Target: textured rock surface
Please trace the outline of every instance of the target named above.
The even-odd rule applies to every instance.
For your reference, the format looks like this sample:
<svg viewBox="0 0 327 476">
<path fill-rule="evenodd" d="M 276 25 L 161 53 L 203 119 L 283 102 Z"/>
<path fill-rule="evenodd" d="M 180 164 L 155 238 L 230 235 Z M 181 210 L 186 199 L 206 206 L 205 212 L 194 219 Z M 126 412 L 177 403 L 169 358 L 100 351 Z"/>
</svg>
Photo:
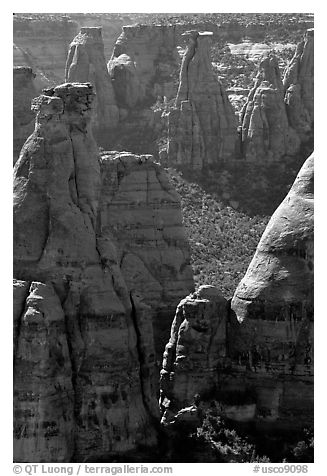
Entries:
<svg viewBox="0 0 327 476">
<path fill-rule="evenodd" d="M 299 150 L 300 144 L 300 140 L 295 130 L 290 126 L 287 115 L 284 100 L 284 89 L 281 78 L 277 57 L 273 54 L 269 54 L 260 61 L 259 69 L 254 86 L 250 92 L 241 114 L 242 152 L 245 159 L 249 161 L 260 162 L 264 161 L 268 162 L 281 160 L 287 155 L 293 155 Z"/>
<path fill-rule="evenodd" d="M 304 36 L 303 41 L 298 44 L 294 55 L 285 72 L 283 82 L 285 90 L 285 97 L 286 109 L 290 125 L 297 131 L 302 141 L 305 141 L 313 137 L 314 105 L 314 29 L 309 29 Z"/>
<path fill-rule="evenodd" d="M 108 240 L 113 240 L 119 253 L 119 262 L 128 288 L 139 292 L 154 311 L 154 330 L 157 354 L 161 357 L 164 345 L 167 340 L 174 310 L 181 297 L 194 289 L 193 276 L 190 264 L 190 250 L 186 238 L 182 222 L 180 198 L 171 185 L 162 167 L 148 155 L 138 156 L 128 153 L 111 152 L 103 155 L 101 159 L 102 186 L 101 203 L 101 223 L 102 233 L 100 246 Z"/>
<path fill-rule="evenodd" d="M 117 101 L 120 107 L 130 108 L 150 105 L 156 100 L 157 96 L 173 97 L 174 91 L 174 73 L 179 63 L 179 56 L 176 47 L 176 36 L 175 27 L 155 25 L 131 25 L 123 27 L 122 33 L 117 40 L 108 67 L 112 79 Z"/>
<path fill-rule="evenodd" d="M 106 147 L 109 145 L 108 138 L 109 133 L 117 124 L 119 120 L 119 111 L 115 101 L 114 93 L 109 74 L 107 70 L 104 54 L 104 47 L 102 37 L 102 27 L 83 27 L 70 45 L 69 51 L 66 64 L 65 80 L 68 82 L 90 82 L 95 86 L 96 98 L 96 113 L 94 116 L 94 131 L 99 145 Z"/>
<path fill-rule="evenodd" d="M 78 30 L 78 24 L 67 16 L 59 14 L 54 15 L 20 14 L 15 14 L 13 18 L 13 36 L 15 45 L 25 54 L 29 56 L 33 63 L 28 66 L 33 66 L 33 70 L 39 69 L 43 71 L 45 75 L 56 82 L 62 82 L 64 78 L 65 64 L 69 43 L 76 34 Z M 15 65 L 26 64 L 19 62 L 14 62 Z"/>
<path fill-rule="evenodd" d="M 219 161 L 236 157 L 237 125 L 235 114 L 225 91 L 213 72 L 210 57 L 210 44 L 211 32 L 200 32 L 192 31 L 183 34 L 189 36 L 189 43 L 183 58 L 180 74 L 179 87 L 175 103 L 175 107 L 169 114 L 168 123 L 168 163 L 188 166 L 194 169 L 201 169 L 209 165 L 215 164 Z"/>
<path fill-rule="evenodd" d="M 34 132 L 26 142 L 14 170 L 14 276 L 18 281 L 15 327 L 15 461 L 66 461 L 105 458 L 135 450 L 138 445 L 152 446 L 157 441 L 153 423 L 158 417 L 157 403 L 151 391 L 154 355 L 150 314 L 139 298 L 129 294 L 120 267 L 113 242 L 102 240 L 98 217 L 101 180 L 98 152 L 90 127 L 94 93 L 90 84 L 67 83 L 49 90 L 32 102 L 37 115 Z"/>
<path fill-rule="evenodd" d="M 258 318 L 262 312 L 269 319 L 270 312 L 275 320 L 277 310 L 280 311 L 280 319 L 284 320 L 286 316 L 281 312 L 285 305 L 296 305 L 312 313 L 313 285 L 313 156 L 309 157 L 301 169 L 289 193 L 273 215 L 260 241 L 255 255 L 245 276 L 236 290 L 232 303 L 232 307 L 240 322 L 249 318 Z M 298 318 L 302 317 L 300 308 L 292 310 Z"/>
<path fill-rule="evenodd" d="M 14 288 L 14 303 L 22 303 L 22 309 L 17 326 L 19 330 L 14 365 L 15 370 L 14 377 L 14 459 L 21 461 L 68 461 L 73 453 L 74 441 L 74 425 L 72 424 L 74 416 L 74 397 L 72 379 L 72 370 L 67 339 L 65 317 L 59 298 L 52 285 L 38 282 L 20 282 L 18 286 L 16 281 Z M 17 288 L 29 292 L 22 301 L 17 295 Z"/>
<path fill-rule="evenodd" d="M 233 386 L 242 381 L 243 386 L 254 388 L 257 395 L 256 419 L 276 422 L 283 426 L 291 423 L 294 427 L 312 423 L 313 415 L 313 218 L 313 156 L 310 156 L 301 169 L 289 193 L 273 215 L 260 241 L 256 252 L 246 274 L 235 292 L 231 305 L 238 321 L 238 325 L 232 318 L 229 338 L 231 359 L 236 365 L 238 376 L 234 375 L 234 381 L 229 383 Z"/>
<path fill-rule="evenodd" d="M 171 337 L 166 347 L 161 374 L 161 404 L 164 423 L 174 422 L 181 408 L 191 404 L 195 394 L 199 394 L 199 400 L 208 398 L 219 402 L 220 410 L 225 417 L 241 422 L 252 422 L 259 428 L 294 430 L 313 425 L 313 156 L 310 156 L 301 169 L 289 193 L 273 215 L 260 241 L 256 252 L 246 274 L 236 290 L 229 311 L 224 299 L 215 288 L 205 287 L 181 301 L 177 309 L 171 332 Z"/>
<path fill-rule="evenodd" d="M 31 109 L 31 100 L 41 91 L 42 87 L 49 86 L 45 79 L 39 77 L 36 82 L 36 75 L 32 70 L 32 68 L 24 66 L 16 66 L 13 70 L 13 149 L 14 163 L 17 159 L 22 146 L 27 138 L 34 131 L 34 115 Z"/>
<path fill-rule="evenodd" d="M 214 286 L 201 286 L 197 292 L 190 295 L 181 301 L 177 308 L 176 313 L 171 329 L 171 336 L 164 352 L 160 386 L 161 390 L 160 402 L 164 413 L 163 417 L 165 421 L 176 414 L 180 409 L 193 403 L 195 394 L 203 394 L 213 389 L 217 381 L 218 374 L 217 370 L 219 362 L 223 361 L 226 355 L 226 337 L 227 301 Z"/>
</svg>

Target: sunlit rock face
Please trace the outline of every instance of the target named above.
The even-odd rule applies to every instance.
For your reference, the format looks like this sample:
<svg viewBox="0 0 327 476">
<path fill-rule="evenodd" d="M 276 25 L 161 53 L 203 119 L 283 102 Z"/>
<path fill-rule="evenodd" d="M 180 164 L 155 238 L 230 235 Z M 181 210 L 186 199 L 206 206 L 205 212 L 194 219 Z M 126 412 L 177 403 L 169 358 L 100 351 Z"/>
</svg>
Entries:
<svg viewBox="0 0 327 476">
<path fill-rule="evenodd" d="M 284 101 L 284 89 L 278 64 L 278 58 L 269 52 L 261 61 L 254 85 L 241 112 L 241 141 L 243 157 L 248 161 L 262 163 L 263 161 L 268 162 L 278 162 L 283 160 L 287 156 L 291 156 L 297 153 L 300 147 L 300 139 L 297 133 L 291 126 L 289 122 Z"/>
<path fill-rule="evenodd" d="M 181 297 L 194 289 L 193 274 L 190 264 L 190 250 L 182 221 L 180 198 L 169 181 L 165 171 L 150 155 L 135 155 L 130 153 L 106 152 L 101 157 L 102 190 L 100 210 L 102 235 L 98 246 L 106 246 L 107 240 L 113 241 L 118 251 L 120 267 L 128 289 L 137 291 L 143 297 L 146 304 L 150 305 L 153 311 L 153 325 L 157 358 L 160 362 L 165 343 L 169 336 L 170 328 L 175 309 Z"/>
<path fill-rule="evenodd" d="M 297 46 L 295 53 L 284 74 L 283 83 L 285 91 L 285 99 L 286 109 L 290 125 L 295 129 L 303 142 L 313 139 L 314 105 L 314 28 L 307 30 L 302 40 Z"/>
<path fill-rule="evenodd" d="M 169 424 L 174 422 L 180 410 L 200 401 L 218 401 L 221 414 L 231 420 L 254 423 L 259 428 L 294 430 L 313 425 L 313 188 L 313 155 L 305 162 L 288 194 L 273 215 L 259 243 L 255 254 L 244 277 L 238 286 L 230 303 L 226 301 L 216 288 L 203 287 L 180 302 L 171 329 L 171 336 L 164 353 L 160 381 L 162 418 L 163 423 Z"/>
<path fill-rule="evenodd" d="M 119 110 L 116 104 L 113 87 L 111 81 L 106 65 L 101 27 L 82 27 L 79 33 L 70 44 L 66 65 L 65 80 L 68 82 L 91 82 L 94 86 L 96 97 L 96 102 L 93 120 L 93 131 L 96 137 L 98 144 L 104 147 L 110 146 L 110 134 L 117 124 L 119 120 Z"/>
<path fill-rule="evenodd" d="M 186 407 L 194 402 L 195 395 L 202 395 L 212 390 L 217 382 L 217 370 L 219 363 L 224 361 L 226 356 L 227 301 L 221 294 L 218 289 L 212 286 L 201 286 L 198 291 L 188 296 L 179 303 L 171 329 L 171 335 L 164 352 L 160 383 L 160 401 L 164 422 L 168 421 L 176 415 L 181 408 Z"/>
<path fill-rule="evenodd" d="M 224 88 L 214 74 L 210 57 L 210 43 L 212 32 L 198 32 L 194 30 L 182 34 L 190 39 L 183 58 L 180 72 L 179 87 L 175 103 L 175 108 L 169 113 L 168 122 L 168 160 L 170 164 L 185 166 L 194 169 L 201 169 L 235 157 L 237 140 L 237 122 L 234 112 Z"/>
<path fill-rule="evenodd" d="M 175 92 L 174 79 L 174 74 L 179 62 L 179 57 L 177 49 L 177 35 L 175 26 L 155 25 L 129 25 L 123 27 L 122 32 L 115 44 L 111 58 L 108 64 L 108 69 L 112 79 L 116 97 L 119 107 L 130 109 L 148 106 L 153 104 L 158 96 L 166 96 L 169 100 Z"/>
<path fill-rule="evenodd" d="M 100 239 L 99 214 L 101 190 L 101 175 L 98 149 L 92 135 L 91 124 L 94 94 L 92 86 L 86 83 L 67 83 L 46 91 L 32 102 L 36 115 L 35 130 L 26 142 L 14 169 L 14 274 L 15 282 L 14 347 L 14 461 L 51 462 L 86 461 L 126 454 L 141 445 L 146 448 L 156 444 L 155 422 L 159 419 L 158 408 L 153 388 L 154 358 L 151 310 L 142 302 L 142 298 L 127 289 L 113 241 Z"/>
</svg>

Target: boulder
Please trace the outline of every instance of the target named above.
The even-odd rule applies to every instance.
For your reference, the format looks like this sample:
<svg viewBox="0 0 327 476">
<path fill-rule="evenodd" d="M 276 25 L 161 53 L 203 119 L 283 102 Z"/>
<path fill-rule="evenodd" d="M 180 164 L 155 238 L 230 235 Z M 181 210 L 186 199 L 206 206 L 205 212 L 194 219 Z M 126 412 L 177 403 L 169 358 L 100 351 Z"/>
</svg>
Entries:
<svg viewBox="0 0 327 476">
<path fill-rule="evenodd" d="M 214 74 L 210 58 L 210 40 L 213 32 L 198 32 L 194 30 L 182 34 L 190 40 L 183 58 L 180 73 L 179 86 L 174 108 L 168 115 L 168 163 L 175 165 L 179 165 L 194 169 L 202 169 L 207 166 L 214 165 L 221 161 L 235 158 L 237 139 L 237 122 L 234 112 L 224 88 Z"/>
</svg>

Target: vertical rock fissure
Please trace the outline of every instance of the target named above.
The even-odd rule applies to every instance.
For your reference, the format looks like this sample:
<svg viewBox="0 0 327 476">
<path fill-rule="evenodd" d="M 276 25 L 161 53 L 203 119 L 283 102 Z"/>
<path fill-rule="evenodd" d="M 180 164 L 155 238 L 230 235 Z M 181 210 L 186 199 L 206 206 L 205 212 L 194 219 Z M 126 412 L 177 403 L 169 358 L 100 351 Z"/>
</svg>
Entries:
<svg viewBox="0 0 327 476">
<path fill-rule="evenodd" d="M 142 371 L 145 364 L 145 357 L 142 351 L 141 344 L 141 332 L 138 325 L 137 318 L 137 312 L 135 304 L 131 293 L 130 292 L 131 311 L 131 315 L 132 321 L 136 336 L 136 346 L 140 368 L 140 383 L 141 387 L 142 399 L 144 406 L 149 414 L 151 416 L 151 412 L 147 402 L 144 386 L 143 374 Z"/>
</svg>

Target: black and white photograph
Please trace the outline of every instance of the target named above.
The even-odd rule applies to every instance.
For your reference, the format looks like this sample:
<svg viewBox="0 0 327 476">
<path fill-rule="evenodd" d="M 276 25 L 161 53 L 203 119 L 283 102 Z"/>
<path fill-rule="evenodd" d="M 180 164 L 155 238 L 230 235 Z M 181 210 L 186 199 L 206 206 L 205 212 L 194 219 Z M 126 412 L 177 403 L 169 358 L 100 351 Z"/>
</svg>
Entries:
<svg viewBox="0 0 327 476">
<path fill-rule="evenodd" d="M 13 330 L 4 339 L 13 343 L 12 430 L 7 439 L 13 448 L 10 474 L 103 474 L 154 473 L 182 475 L 183 466 L 174 463 L 194 463 L 192 471 L 216 468 L 211 474 L 233 474 L 211 463 L 251 463 L 243 474 L 272 472 L 301 474 L 313 472 L 314 452 L 314 24 L 317 15 L 309 1 L 299 13 L 271 11 L 267 4 L 262 12 L 221 11 L 219 2 L 203 13 L 199 4 L 189 3 L 189 12 L 169 13 L 151 11 L 152 6 L 131 14 L 118 2 L 101 12 L 82 1 L 75 10 L 69 2 L 56 14 L 56 4 L 43 4 L 44 11 L 12 11 L 13 53 L 13 134 L 12 139 L 13 175 L 12 224 Z M 34 10 L 26 3 L 23 10 Z"/>
</svg>

